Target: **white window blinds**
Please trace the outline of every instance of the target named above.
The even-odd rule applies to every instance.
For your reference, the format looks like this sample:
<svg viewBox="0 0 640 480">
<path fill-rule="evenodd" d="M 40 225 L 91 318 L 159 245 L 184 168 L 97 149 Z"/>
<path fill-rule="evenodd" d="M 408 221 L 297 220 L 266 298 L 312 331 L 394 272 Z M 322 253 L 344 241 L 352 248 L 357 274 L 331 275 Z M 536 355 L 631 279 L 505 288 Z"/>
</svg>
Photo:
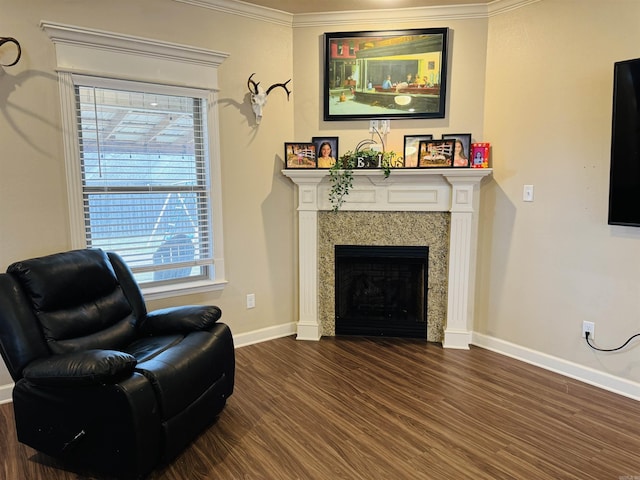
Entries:
<svg viewBox="0 0 640 480">
<path fill-rule="evenodd" d="M 86 242 L 87 246 L 118 252 L 124 258 L 141 284 L 166 283 L 213 278 L 213 244 L 209 199 L 210 187 L 207 130 L 206 96 L 184 95 L 182 89 L 174 89 L 178 94 L 171 94 L 171 87 L 163 87 L 160 94 L 153 86 L 141 84 L 134 89 L 132 82 L 118 82 L 92 81 L 80 77 L 74 80 L 82 181 L 82 195 Z"/>
</svg>

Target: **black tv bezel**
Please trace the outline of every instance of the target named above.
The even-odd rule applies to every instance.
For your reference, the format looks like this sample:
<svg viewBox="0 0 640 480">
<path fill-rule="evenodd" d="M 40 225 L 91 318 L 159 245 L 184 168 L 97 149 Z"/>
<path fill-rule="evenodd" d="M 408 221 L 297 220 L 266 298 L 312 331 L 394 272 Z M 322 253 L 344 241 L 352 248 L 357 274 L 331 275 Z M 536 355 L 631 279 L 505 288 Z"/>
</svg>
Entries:
<svg viewBox="0 0 640 480">
<path fill-rule="evenodd" d="M 629 161 L 629 156 L 625 155 L 622 159 L 620 155 L 616 156 L 616 149 L 623 140 L 619 138 L 622 126 L 620 124 L 624 119 L 618 109 L 620 102 L 626 100 L 620 98 L 622 94 L 620 90 L 622 86 L 622 81 L 619 77 L 623 74 L 622 69 L 630 65 L 634 65 L 640 72 L 640 58 L 634 58 L 615 62 L 613 72 L 612 117 L 609 183 L 608 210 L 607 208 L 608 219 L 608 224 L 614 226 L 621 226 L 640 227 L 640 208 L 637 209 L 637 213 L 634 218 L 630 219 L 623 216 L 619 209 L 614 209 L 614 197 L 618 197 L 623 194 L 620 192 L 619 179 L 621 167 L 619 166 L 622 161 Z M 637 163 L 638 168 L 640 171 L 640 109 L 639 107 L 635 119 L 638 126 L 636 130 L 636 141 L 638 148 L 634 159 Z M 640 75 L 638 75 L 638 85 L 636 99 L 640 103 Z M 639 174 L 635 188 L 640 199 L 640 176 Z"/>
</svg>

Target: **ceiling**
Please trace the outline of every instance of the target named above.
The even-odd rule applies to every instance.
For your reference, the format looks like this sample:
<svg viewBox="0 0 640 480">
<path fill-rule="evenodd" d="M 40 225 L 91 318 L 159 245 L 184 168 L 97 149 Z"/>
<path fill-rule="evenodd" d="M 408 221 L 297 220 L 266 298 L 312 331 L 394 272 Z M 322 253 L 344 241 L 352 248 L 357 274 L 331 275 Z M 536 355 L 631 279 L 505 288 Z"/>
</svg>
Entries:
<svg viewBox="0 0 640 480">
<path fill-rule="evenodd" d="M 342 11 L 367 10 L 403 8 L 409 8 L 442 6 L 480 4 L 487 4 L 489 0 L 242 0 L 246 3 L 262 6 L 294 14 L 316 13 Z"/>
</svg>

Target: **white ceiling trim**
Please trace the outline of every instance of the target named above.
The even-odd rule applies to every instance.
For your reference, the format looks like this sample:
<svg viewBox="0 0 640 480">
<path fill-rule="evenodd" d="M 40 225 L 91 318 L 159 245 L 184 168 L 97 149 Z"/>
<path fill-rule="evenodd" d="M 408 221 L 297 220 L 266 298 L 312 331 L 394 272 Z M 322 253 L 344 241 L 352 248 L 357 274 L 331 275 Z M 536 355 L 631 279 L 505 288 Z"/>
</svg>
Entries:
<svg viewBox="0 0 640 480">
<path fill-rule="evenodd" d="M 386 23 L 415 23 L 423 21 L 453 20 L 458 19 L 483 18 L 488 17 L 487 5 L 481 4 L 469 5 L 442 6 L 428 7 L 419 7 L 396 9 L 381 9 L 302 14 L 296 14 L 294 18 L 293 27 L 338 26 L 370 24 L 380 24 L 382 19 Z"/>
<path fill-rule="evenodd" d="M 505 13 L 525 6 L 531 4 L 538 2 L 542 0 L 494 0 L 487 3 L 488 11 L 488 15 L 493 16 Z"/>
<path fill-rule="evenodd" d="M 293 24 L 294 15 L 286 12 L 256 5 L 237 0 L 173 0 L 175 1 L 214 10 L 225 13 L 233 14 L 252 19 L 291 27 Z"/>
<path fill-rule="evenodd" d="M 240 0 L 173 0 L 175 1 L 261 21 L 292 27 L 331 26 L 338 26 L 354 24 L 379 24 L 382 17 L 385 22 L 412 23 L 423 21 L 450 20 L 480 18 L 485 18 L 501 14 L 539 1 L 541 0 L 493 0 L 483 4 L 478 4 L 392 9 L 384 9 L 294 14 L 245 2 Z"/>
</svg>

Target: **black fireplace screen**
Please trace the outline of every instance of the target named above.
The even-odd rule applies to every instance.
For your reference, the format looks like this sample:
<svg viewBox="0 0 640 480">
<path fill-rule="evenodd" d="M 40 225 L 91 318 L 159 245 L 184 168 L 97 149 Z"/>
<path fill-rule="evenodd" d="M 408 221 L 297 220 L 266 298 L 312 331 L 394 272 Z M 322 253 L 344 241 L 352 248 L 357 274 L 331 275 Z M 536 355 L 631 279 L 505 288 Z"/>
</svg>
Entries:
<svg viewBox="0 0 640 480">
<path fill-rule="evenodd" d="M 426 338 L 427 332 L 428 247 L 420 246 L 369 246 L 335 245 L 335 329 L 336 335 L 353 335 Z"/>
</svg>

